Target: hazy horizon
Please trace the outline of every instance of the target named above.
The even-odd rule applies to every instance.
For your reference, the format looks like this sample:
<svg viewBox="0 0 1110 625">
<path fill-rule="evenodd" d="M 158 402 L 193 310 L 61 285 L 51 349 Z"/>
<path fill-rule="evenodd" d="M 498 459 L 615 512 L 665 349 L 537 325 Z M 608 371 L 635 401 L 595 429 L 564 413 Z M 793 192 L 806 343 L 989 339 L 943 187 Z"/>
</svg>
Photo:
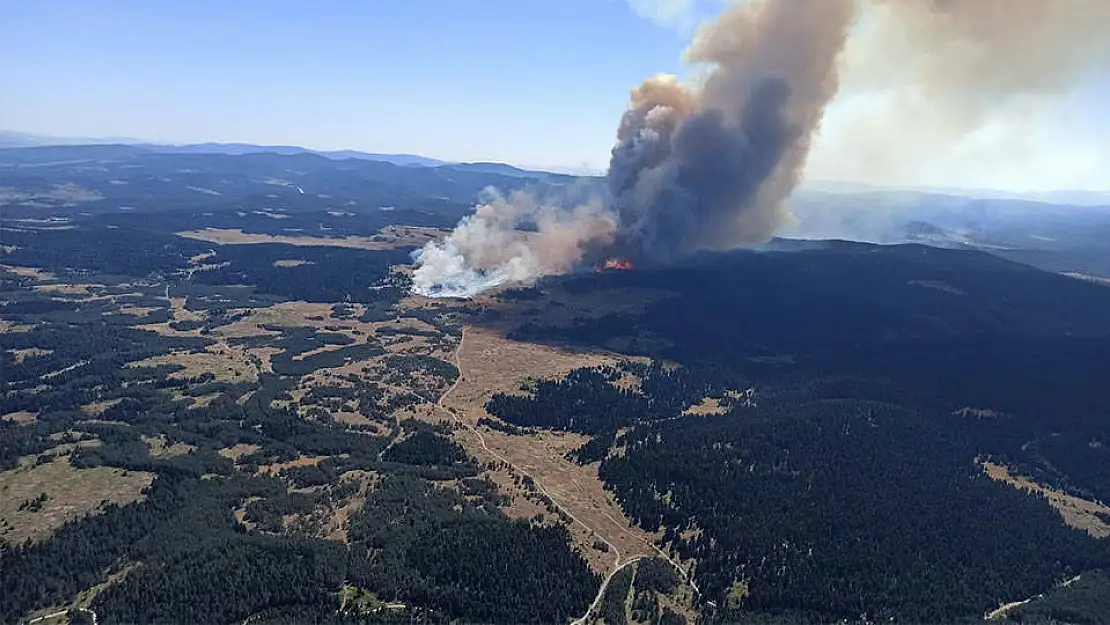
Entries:
<svg viewBox="0 0 1110 625">
<path fill-rule="evenodd" d="M 113 144 L 185 147 L 200 145 L 242 145 L 263 148 L 293 148 L 322 153 L 355 152 L 384 156 L 408 156 L 451 164 L 484 163 L 501 164 L 527 170 L 583 176 L 603 177 L 608 173 L 604 170 L 587 170 L 571 167 L 549 166 L 499 161 L 481 158 L 463 161 L 453 161 L 441 158 L 434 154 L 421 154 L 409 152 L 384 152 L 379 150 L 359 148 L 320 149 L 309 146 L 277 143 L 251 143 L 239 141 L 216 142 L 208 141 L 165 143 L 132 137 L 62 137 L 42 135 L 9 129 L 0 129 L 0 137 L 18 135 L 28 138 L 28 144 L 1 147 L 33 147 Z M 1110 201 L 1110 185 L 1106 188 L 1057 188 L 1034 191 L 1008 191 L 1004 189 L 973 187 L 883 185 L 881 182 L 869 183 L 806 177 L 801 184 L 801 190 L 835 193 L 872 193 L 907 191 L 926 193 L 963 195 L 976 194 L 986 197 L 1025 199 L 1036 201 L 1073 201 L 1077 198 L 1044 198 L 1061 194 L 1091 195 L 1099 205 Z"/>
<path fill-rule="evenodd" d="M 18 0 L 0 5 L 0 53 L 20 61 L 0 67 L 0 117 L 14 131 L 62 137 L 132 137 L 157 144 L 240 143 L 301 146 L 322 151 L 349 149 L 380 153 L 418 154 L 453 162 L 491 161 L 556 171 L 604 172 L 630 89 L 658 71 L 696 78 L 699 68 L 684 65 L 682 57 L 697 23 L 721 11 L 727 0 L 570 0 L 538 6 L 504 0 L 465 4 L 422 0 L 378 5 L 347 0 L 309 8 L 293 3 L 118 4 L 101 0 L 74 0 L 47 4 Z M 864 20 L 844 56 L 842 86 L 820 128 L 807 166 L 807 178 L 898 187 L 946 187 L 1032 192 L 1060 189 L 1104 190 L 1110 188 L 1110 124 L 1103 103 L 1110 100 L 1110 73 L 1101 73 L 1102 61 L 1052 87 L 1002 104 L 968 128 L 906 123 L 902 109 L 920 111 L 921 102 L 896 73 L 877 71 L 874 51 L 887 43 L 869 36 Z M 898 160 L 873 152 L 874 145 L 902 145 Z"/>
</svg>

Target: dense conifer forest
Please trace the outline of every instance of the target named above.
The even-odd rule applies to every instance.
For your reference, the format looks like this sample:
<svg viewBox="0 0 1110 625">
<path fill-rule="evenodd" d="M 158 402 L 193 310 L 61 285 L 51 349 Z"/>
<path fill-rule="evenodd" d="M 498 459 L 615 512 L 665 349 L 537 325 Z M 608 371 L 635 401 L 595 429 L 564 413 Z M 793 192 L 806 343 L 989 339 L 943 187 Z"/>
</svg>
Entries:
<svg viewBox="0 0 1110 625">
<path fill-rule="evenodd" d="M 630 517 L 647 531 L 660 531 L 675 555 L 695 561 L 695 578 L 715 609 L 706 613 L 723 622 L 824 622 L 860 618 L 924 623 L 975 620 L 1002 604 L 1035 596 L 1074 576 L 1110 566 L 1108 544 L 1067 526 L 1047 501 L 986 477 L 982 462 L 998 462 L 1062 490 L 1094 500 L 1107 499 L 1107 398 L 1101 390 L 1110 361 L 1109 329 L 1096 312 L 1110 307 L 1110 290 L 974 254 L 910 248 L 845 247 L 783 256 L 740 254 L 719 264 L 576 278 L 546 285 L 544 297 L 528 296 L 528 304 L 613 290 L 665 286 L 679 295 L 648 306 L 643 313 L 584 317 L 548 326 L 524 314 L 513 335 L 565 344 L 606 346 L 630 334 L 652 340 L 627 343 L 658 360 L 651 366 L 624 364 L 641 382 L 634 391 L 609 383 L 623 372 L 606 368 L 574 371 L 564 379 L 538 381 L 527 394 L 495 395 L 486 408 L 508 424 L 591 433 L 591 440 L 567 456 L 580 463 L 599 463 L 600 476 Z M 714 398 L 720 410 L 704 416 L 682 414 L 704 397 Z M 878 254 L 889 257 L 880 268 L 857 265 Z M 745 287 L 724 291 L 711 285 L 731 282 Z M 662 359 L 687 365 L 667 370 Z"/>
<path fill-rule="evenodd" d="M 433 328 L 419 331 L 429 344 L 450 346 L 460 330 L 450 316 L 431 310 L 410 313 L 392 310 L 405 287 L 391 283 L 387 269 L 409 253 L 277 245 L 226 246 L 216 249 L 222 269 L 183 275 L 192 256 L 209 252 L 211 245 L 155 232 L 110 228 L 93 231 L 4 231 L 15 249 L 6 260 L 52 272 L 54 282 L 95 281 L 102 298 L 35 289 L 41 280 L 2 269 L 2 319 L 26 328 L 0 334 L 0 414 L 34 414 L 33 421 L 0 420 L 0 468 L 16 472 L 58 463 L 78 472 L 106 468 L 153 475 L 153 481 L 136 503 L 101 505 L 95 515 L 75 518 L 39 540 L 5 546 L 0 553 L 0 621 L 13 622 L 40 609 L 63 605 L 90 588 L 104 588 L 87 604 L 100 623 L 353 622 L 561 622 L 582 615 L 601 583 L 572 545 L 564 526 L 509 519 L 500 508 L 508 502 L 445 428 L 391 415 L 415 397 L 388 393 L 385 386 L 406 384 L 422 392 L 439 392 L 459 376 L 453 365 L 429 355 L 388 355 L 382 344 L 396 334 L 356 335 L 308 326 L 266 325 L 260 334 L 224 340 L 233 348 L 272 350 L 271 369 L 251 378 L 220 382 L 212 373 L 181 377 L 182 365 L 131 366 L 149 357 L 203 352 L 218 342 L 211 333 L 288 298 L 376 306 L 384 322 L 410 315 Z M 381 357 L 386 372 L 375 381 L 363 373 L 344 386 L 300 386 L 313 373 Z M 172 320 L 167 295 L 181 298 L 203 321 L 177 323 L 174 336 L 147 329 Z M 342 541 L 322 537 L 326 521 L 339 509 L 350 509 Z M 335 421 L 329 412 L 353 404 L 370 425 L 353 426 Z M 144 317 L 120 314 L 120 305 L 152 308 Z M 42 514 L 48 500 L 26 504 L 19 513 Z M 274 259 L 307 258 L 305 265 L 279 267 Z M 90 614 L 72 609 L 74 623 Z M 409 383 L 418 374 L 428 388 Z"/>
<path fill-rule="evenodd" d="M 5 216 L 0 240 L 0 623 L 61 611 L 71 623 L 326 623 L 568 623 L 599 599 L 594 620 L 632 625 L 833 623 L 971 623 L 1010 603 L 1000 620 L 1027 623 L 1105 623 L 1110 584 L 1110 541 L 1069 525 L 1042 491 L 1110 503 L 1110 290 L 1096 281 L 1072 279 L 969 249 L 777 241 L 762 250 L 700 256 L 678 265 L 555 277 L 463 302 L 411 301 L 405 267 L 419 237 L 393 245 L 384 226 L 450 227 L 492 183 L 507 189 L 568 182 L 565 177 L 448 166 L 442 170 L 331 160 L 315 155 L 181 155 L 119 145 L 0 153 Z M 497 481 L 497 465 L 471 446 L 475 432 L 539 453 L 553 449 L 561 468 L 602 481 L 622 528 L 644 530 L 671 559 L 639 556 L 600 588 L 615 552 L 558 508 L 529 475 Z M 473 372 L 455 358 L 465 327 L 602 356 L 610 363 L 551 377 L 520 375 L 475 400 L 472 431 L 436 402 Z M 317 237 L 316 241 L 217 244 L 177 234 L 206 228 L 272 237 Z M 986 474 L 997 466 L 1043 490 L 1030 493 Z M 1000 255 L 1026 259 L 1028 250 L 1006 249 Z M 330 240 L 364 236 L 362 247 Z M 574 444 L 548 447 L 556 433 Z"/>
</svg>

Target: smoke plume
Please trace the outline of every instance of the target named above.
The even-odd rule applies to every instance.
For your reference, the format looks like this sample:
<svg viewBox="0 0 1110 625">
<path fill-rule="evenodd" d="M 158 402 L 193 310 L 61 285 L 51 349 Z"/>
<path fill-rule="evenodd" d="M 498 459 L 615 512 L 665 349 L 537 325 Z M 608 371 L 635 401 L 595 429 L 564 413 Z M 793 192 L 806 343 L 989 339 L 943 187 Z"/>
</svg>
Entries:
<svg viewBox="0 0 1110 625">
<path fill-rule="evenodd" d="M 811 164 L 814 175 L 826 179 L 880 182 L 887 185 L 918 185 L 981 186 L 984 179 L 996 180 L 1009 188 L 1035 189 L 1047 185 L 1088 185 L 1110 166 L 1104 146 L 1096 144 L 1088 131 L 1067 137 L 1069 108 L 1084 108 L 1070 99 L 1077 86 L 1110 74 L 1110 3 L 1102 0 L 866 0 L 844 54 L 843 91 L 830 115 Z"/>
<path fill-rule="evenodd" d="M 490 188 L 488 201 L 478 206 L 474 214 L 465 217 L 443 241 L 431 242 L 414 254 L 418 266 L 413 275 L 413 290 L 422 295 L 438 297 L 467 297 L 501 284 L 527 282 L 539 276 L 567 272 L 579 261 L 586 246 L 599 246 L 611 241 L 614 223 L 600 199 L 589 200 L 569 210 L 563 206 L 544 202 L 534 193 L 518 191 L 506 197 Z"/>
<path fill-rule="evenodd" d="M 708 64 L 712 69 L 701 88 L 691 89 L 668 77 L 652 78 L 633 91 L 631 106 L 622 119 L 610 165 L 609 180 L 613 206 L 620 218 L 616 244 L 620 254 L 642 260 L 667 262 L 703 249 L 725 249 L 768 240 L 783 216 L 782 203 L 799 181 L 813 133 L 817 130 L 825 108 L 837 88 L 837 57 L 845 42 L 853 12 L 853 0 L 775 0 L 737 5 L 701 30 L 687 53 L 689 61 Z"/>
<path fill-rule="evenodd" d="M 461 223 L 447 239 L 418 251 L 413 290 L 422 294 L 466 296 L 492 286 L 572 270 L 581 263 L 615 256 L 650 263 L 672 262 L 701 250 L 721 250 L 766 242 L 788 214 L 783 204 L 799 182 L 828 106 L 840 88 L 840 67 L 846 64 L 855 83 L 872 90 L 890 86 L 911 88 L 916 101 L 938 110 L 958 132 L 967 132 L 989 119 L 999 100 L 1063 89 L 1091 67 L 1110 64 L 1110 37 L 1104 37 L 1110 6 L 1106 0 L 746 0 L 701 27 L 685 56 L 707 70 L 698 84 L 682 84 L 673 76 L 654 76 L 632 90 L 630 103 L 619 124 L 608 175 L 608 196 L 568 209 L 525 193 L 494 197 Z M 897 161 L 902 154 L 897 134 L 885 128 L 883 159 Z M 850 135 L 841 148 L 848 161 L 856 147 Z M 522 224 L 534 224 L 535 232 L 520 232 Z"/>
</svg>

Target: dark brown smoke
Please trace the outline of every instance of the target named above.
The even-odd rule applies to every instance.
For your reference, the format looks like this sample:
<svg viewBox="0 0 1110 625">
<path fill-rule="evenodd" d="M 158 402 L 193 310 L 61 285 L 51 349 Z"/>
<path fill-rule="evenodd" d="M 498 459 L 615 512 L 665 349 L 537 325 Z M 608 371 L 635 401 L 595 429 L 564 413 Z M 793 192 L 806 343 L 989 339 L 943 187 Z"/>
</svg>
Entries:
<svg viewBox="0 0 1110 625">
<path fill-rule="evenodd" d="M 733 7 L 715 21 L 703 27 L 687 53 L 690 61 L 708 66 L 709 74 L 700 88 L 685 87 L 670 77 L 654 77 L 633 90 L 630 106 L 622 118 L 611 159 L 609 177 L 612 204 L 618 215 L 617 254 L 664 263 L 699 250 L 730 248 L 767 240 L 782 217 L 782 203 L 799 181 L 812 140 L 826 106 L 838 88 L 837 64 L 855 8 L 852 0 L 757 0 Z"/>
</svg>

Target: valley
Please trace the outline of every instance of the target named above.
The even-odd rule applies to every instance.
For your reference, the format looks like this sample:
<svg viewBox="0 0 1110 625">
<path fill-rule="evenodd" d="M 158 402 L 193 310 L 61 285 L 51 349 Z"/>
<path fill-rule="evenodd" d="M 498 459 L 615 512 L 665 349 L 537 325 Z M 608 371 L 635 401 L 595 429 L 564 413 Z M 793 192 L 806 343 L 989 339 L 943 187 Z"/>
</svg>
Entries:
<svg viewBox="0 0 1110 625">
<path fill-rule="evenodd" d="M 463 214 L 482 183 L 523 184 L 471 171 L 463 188 L 383 191 L 381 184 L 334 185 L 305 200 L 293 185 L 271 185 L 244 170 L 274 166 L 273 179 L 289 164 L 274 155 L 213 160 L 221 175 L 199 175 L 166 155 L 114 154 L 95 175 L 73 165 L 41 165 L 85 192 L 52 193 L 16 175 L 0 229 L 0 437 L 1 621 L 57 622 L 93 614 L 101 624 L 159 621 L 282 623 L 527 622 L 666 624 L 690 623 L 979 622 L 987 614 L 1002 622 L 1097 622 L 1107 586 L 1110 465 L 1104 389 L 1110 358 L 1110 288 L 1018 263 L 980 250 L 835 242 L 774 242 L 763 249 L 701 255 L 678 264 L 553 276 L 459 300 L 411 294 L 412 252 Z M 296 161 L 323 179 L 351 166 L 361 177 L 379 166 Z M 159 207 L 127 193 L 142 184 L 159 187 Z"/>
</svg>

